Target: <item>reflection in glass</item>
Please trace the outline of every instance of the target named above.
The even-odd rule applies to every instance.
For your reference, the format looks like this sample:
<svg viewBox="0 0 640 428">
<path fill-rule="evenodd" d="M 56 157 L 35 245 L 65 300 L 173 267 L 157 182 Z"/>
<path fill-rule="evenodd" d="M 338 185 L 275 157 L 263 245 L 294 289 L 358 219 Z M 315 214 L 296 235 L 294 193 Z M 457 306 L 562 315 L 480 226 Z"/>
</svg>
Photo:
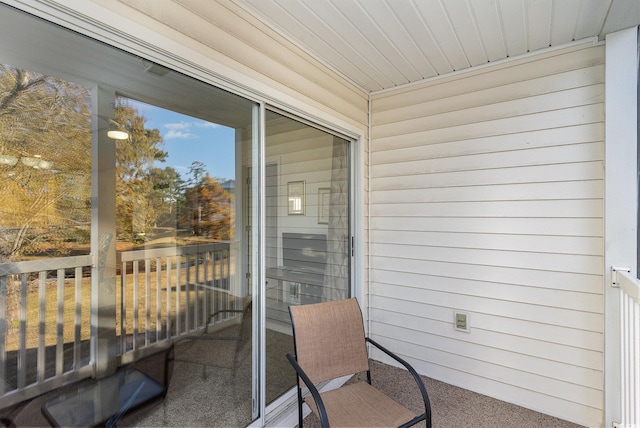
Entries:
<svg viewBox="0 0 640 428">
<path fill-rule="evenodd" d="M 349 146 L 347 140 L 273 112 L 267 112 L 266 133 L 266 259 L 267 351 L 266 382 L 267 403 L 271 402 L 294 386 L 296 377 L 283 356 L 288 352 L 293 352 L 288 306 L 306 304 L 350 297 L 350 271 Z"/>
<path fill-rule="evenodd" d="M 140 414 L 133 425 L 158 426 L 245 426 L 259 416 L 258 316 L 252 316 L 259 275 L 257 250 L 261 225 L 257 222 L 261 181 L 258 156 L 257 105 L 246 99 L 2 5 L 3 48 L 0 56 L 0 105 L 0 263 L 5 273 L 0 276 L 1 340 L 4 352 L 3 398 L 14 399 L 41 392 L 92 373 L 101 375 L 175 341 L 173 375 L 163 404 Z M 107 137 L 112 125 L 128 134 L 118 142 Z M 82 85 L 67 81 L 75 75 Z"/>
<path fill-rule="evenodd" d="M 117 142 L 116 184 L 117 188 L 117 233 L 120 248 L 155 248 L 229 241 L 235 238 L 235 163 L 234 159 L 235 131 L 231 128 L 119 96 L 115 112 L 117 122 L 124 123 L 131 138 Z"/>
<path fill-rule="evenodd" d="M 226 106 L 202 111 L 195 110 L 187 98 L 171 99 L 171 109 L 122 96 L 118 97 L 114 118 L 130 135 L 129 139 L 116 142 L 116 209 L 117 240 L 122 262 L 120 295 L 117 300 L 123 303 L 117 310 L 119 337 L 132 337 L 122 343 L 123 349 L 132 350 L 148 341 L 149 330 L 162 337 L 182 337 L 175 347 L 174 387 L 170 389 L 165 405 L 177 419 L 169 421 L 158 419 L 162 414 L 153 414 L 140 423 L 150 425 L 169 424 L 245 426 L 258 415 L 251 405 L 257 401 L 257 389 L 254 385 L 257 351 L 253 344 L 253 283 L 245 279 L 258 276 L 249 275 L 254 269 L 247 261 L 255 258 L 252 247 L 240 243 L 249 238 L 237 233 L 245 222 L 251 224 L 253 220 L 248 208 L 242 206 L 242 192 L 234 185 L 247 169 L 236 170 L 236 153 L 243 153 L 243 159 L 251 160 L 253 119 L 252 103 L 198 82 L 178 76 L 185 92 L 198 92 L 214 105 Z M 160 318 L 145 317 L 143 309 L 146 305 L 152 314 L 160 307 Z M 153 259 L 138 260 L 137 254 L 148 254 L 138 250 L 153 251 Z M 202 408 L 203 400 L 210 404 Z"/>
<path fill-rule="evenodd" d="M 91 93 L 89 88 L 30 70 L 0 64 L 0 182 L 0 263 L 89 253 L 91 177 Z"/>
</svg>

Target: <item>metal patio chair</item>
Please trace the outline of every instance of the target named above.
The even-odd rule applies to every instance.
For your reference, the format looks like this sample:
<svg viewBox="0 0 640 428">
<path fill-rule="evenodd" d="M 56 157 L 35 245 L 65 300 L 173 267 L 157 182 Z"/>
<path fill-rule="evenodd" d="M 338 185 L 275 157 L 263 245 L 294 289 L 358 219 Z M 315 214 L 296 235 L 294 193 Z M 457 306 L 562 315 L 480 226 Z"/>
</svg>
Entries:
<svg viewBox="0 0 640 428">
<path fill-rule="evenodd" d="M 236 315 L 240 318 L 239 324 L 231 326 L 219 331 L 214 331 L 210 333 L 208 327 L 204 328 L 201 334 L 193 334 L 182 339 L 176 349 L 177 353 L 175 360 L 176 362 L 196 364 L 201 366 L 203 379 L 206 378 L 207 367 L 226 368 L 232 370 L 232 376 L 236 375 L 238 369 L 246 358 L 250 356 L 252 327 L 252 303 L 251 298 L 244 298 L 242 309 L 220 309 L 210 315 L 209 323 L 220 315 L 228 317 Z"/>
<path fill-rule="evenodd" d="M 391 426 L 408 427 L 425 420 L 427 428 L 431 428 L 431 412 L 429 399 L 425 386 L 416 371 L 407 362 L 369 338 L 365 337 L 362 315 L 355 297 L 350 299 L 298 306 L 293 306 L 289 308 L 293 329 L 295 356 L 287 353 L 287 358 L 298 374 L 297 381 L 299 428 L 303 427 L 303 400 L 320 419 L 323 428 L 331 426 L 337 427 L 354 426 L 368 427 Z M 418 386 L 424 403 L 424 412 L 417 415 L 372 386 L 366 343 L 370 343 L 401 364 L 410 372 Z M 316 385 L 321 382 L 366 371 L 367 382 L 348 383 L 336 389 L 320 393 Z M 311 394 L 304 401 L 301 381 Z"/>
</svg>

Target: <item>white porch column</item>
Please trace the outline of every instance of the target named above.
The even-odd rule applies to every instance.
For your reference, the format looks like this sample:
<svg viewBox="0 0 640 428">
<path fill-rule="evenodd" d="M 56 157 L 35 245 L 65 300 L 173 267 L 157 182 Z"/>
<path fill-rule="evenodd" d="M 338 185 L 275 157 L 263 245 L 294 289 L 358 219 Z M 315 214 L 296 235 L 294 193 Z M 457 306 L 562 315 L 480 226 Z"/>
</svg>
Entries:
<svg viewBox="0 0 640 428">
<path fill-rule="evenodd" d="M 605 85 L 606 90 L 605 179 L 605 317 L 605 377 L 604 381 L 605 401 L 605 418 L 603 427 L 612 427 L 613 423 L 621 420 L 620 367 L 620 290 L 611 286 L 611 266 L 630 268 L 633 275 L 637 275 L 638 171 L 637 165 L 638 127 L 637 105 L 638 57 L 638 34 L 637 27 L 606 35 L 606 54 Z"/>
<path fill-rule="evenodd" d="M 91 357 L 97 377 L 102 377 L 113 373 L 117 367 L 116 358 L 116 248 L 116 190 L 115 186 L 116 150 L 116 142 L 107 137 L 108 118 L 113 117 L 114 109 L 115 91 L 99 87 L 94 93 L 92 109 L 94 113 L 92 124 L 92 182 L 91 213 L 91 252 L 94 258 L 91 289 Z"/>
</svg>

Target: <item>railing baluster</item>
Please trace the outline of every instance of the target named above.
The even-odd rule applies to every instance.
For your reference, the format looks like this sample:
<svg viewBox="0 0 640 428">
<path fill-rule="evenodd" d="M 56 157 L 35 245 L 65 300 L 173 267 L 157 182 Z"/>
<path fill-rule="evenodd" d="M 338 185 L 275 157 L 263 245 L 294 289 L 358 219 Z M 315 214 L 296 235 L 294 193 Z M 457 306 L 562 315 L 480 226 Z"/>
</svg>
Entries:
<svg viewBox="0 0 640 428">
<path fill-rule="evenodd" d="M 211 257 L 213 253 L 210 251 L 204 252 L 204 282 L 206 286 L 205 290 L 204 303 L 204 326 L 206 329 L 209 324 L 209 319 L 213 311 L 213 307 L 211 299 L 213 295 L 213 288 L 211 280 L 212 276 L 211 261 Z"/>
<path fill-rule="evenodd" d="M 150 345 L 150 330 L 151 310 L 150 306 L 151 292 L 151 271 L 151 260 L 146 258 L 145 263 L 145 309 L 145 331 L 144 335 L 145 341 L 145 347 Z"/>
<path fill-rule="evenodd" d="M 127 262 L 122 260 L 121 264 L 120 279 L 120 351 L 123 355 L 127 350 L 126 344 L 127 328 L 126 304 L 127 300 L 126 295 Z"/>
<path fill-rule="evenodd" d="M 191 298 L 191 282 L 192 284 L 191 275 L 191 258 L 189 254 L 185 255 L 186 263 L 186 299 L 185 322 L 186 332 L 190 332 L 192 323 Z"/>
<path fill-rule="evenodd" d="M 181 333 L 181 325 L 182 311 L 180 310 L 181 298 L 181 267 L 182 269 L 181 262 L 181 258 L 178 254 L 176 257 L 176 290 L 175 294 L 176 298 L 176 318 L 175 316 L 176 324 L 176 336 L 179 336 Z"/>
<path fill-rule="evenodd" d="M 166 266 L 167 287 L 166 294 L 166 337 L 167 339 L 172 336 L 171 331 L 172 327 L 171 310 L 171 292 L 173 284 L 171 272 L 172 272 L 172 261 L 173 257 L 167 257 Z"/>
<path fill-rule="evenodd" d="M 155 259 L 156 261 L 156 309 L 155 313 L 156 333 L 156 338 L 155 342 L 159 342 L 161 338 L 161 320 L 162 318 L 161 313 L 162 307 L 161 303 L 162 267 L 162 260 L 159 256 Z"/>
<path fill-rule="evenodd" d="M 64 287 L 65 269 L 58 269 L 57 274 L 57 326 L 56 333 L 57 331 L 56 352 L 56 376 L 62 375 L 64 368 L 64 293 Z"/>
<path fill-rule="evenodd" d="M 193 257 L 194 257 L 194 274 L 195 278 L 194 285 L 194 319 L 193 328 L 196 329 L 202 325 L 201 320 L 201 313 L 202 311 L 200 307 L 201 301 L 200 291 L 202 290 L 201 284 L 200 265 L 201 260 L 200 257 L 200 253 L 196 253 Z"/>
<path fill-rule="evenodd" d="M 82 282 L 83 276 L 82 271 L 82 267 L 76 267 L 75 272 L 75 297 L 74 295 L 75 303 L 74 328 L 73 363 L 73 371 L 80 367 L 82 356 L 81 352 L 82 332 Z"/>
<path fill-rule="evenodd" d="M 139 286 L 139 261 L 134 259 L 133 266 L 133 296 L 132 317 L 133 315 L 132 342 L 133 350 L 138 349 L 137 343 L 139 327 L 139 292 L 138 294 Z"/>
<path fill-rule="evenodd" d="M 26 348 L 26 324 L 27 302 L 27 291 L 28 283 L 27 278 L 28 274 L 24 273 L 20 275 L 21 277 L 19 310 L 19 345 L 17 367 L 17 385 L 19 389 L 24 388 L 26 383 L 26 371 L 27 367 Z"/>
<path fill-rule="evenodd" d="M 630 377 L 633 384 L 631 389 L 632 393 L 630 397 L 631 416 L 629 420 L 634 421 L 636 425 L 640 425 L 640 337 L 640 303 L 633 301 L 633 299 L 629 299 L 630 303 L 629 314 L 629 333 L 630 337 L 634 338 L 629 354 Z"/>
<path fill-rule="evenodd" d="M 213 268 L 214 286 L 220 288 L 220 277 L 219 273 L 220 257 L 220 251 L 214 251 L 213 258 L 213 264 L 214 262 Z M 217 311 L 221 310 L 220 303 L 216 299 L 214 292 L 213 310 L 214 314 Z"/>
<path fill-rule="evenodd" d="M 38 382 L 44 381 L 46 376 L 46 298 L 47 290 L 46 283 L 47 271 L 42 271 L 39 273 L 38 302 L 39 307 L 38 312 L 38 339 L 37 362 L 37 376 Z"/>
<path fill-rule="evenodd" d="M 0 379 L 5 380 L 7 375 L 6 368 L 7 359 L 6 350 L 7 316 L 8 314 L 7 307 L 8 281 L 12 278 L 8 275 L 2 275 L 0 278 L 0 349 Z M 5 394 L 7 390 L 5 381 L 4 381 L 0 382 L 0 394 Z"/>
</svg>

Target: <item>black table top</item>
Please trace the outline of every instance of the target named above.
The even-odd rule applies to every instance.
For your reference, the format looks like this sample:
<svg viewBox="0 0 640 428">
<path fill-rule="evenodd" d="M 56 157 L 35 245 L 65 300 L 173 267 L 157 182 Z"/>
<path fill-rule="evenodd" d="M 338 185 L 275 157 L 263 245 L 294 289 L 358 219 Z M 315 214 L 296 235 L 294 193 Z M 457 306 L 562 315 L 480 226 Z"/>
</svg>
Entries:
<svg viewBox="0 0 640 428">
<path fill-rule="evenodd" d="M 113 375 L 90 383 L 86 383 L 45 402 L 42 407 L 42 411 L 52 424 L 59 427 L 85 427 L 101 425 L 114 426 L 118 419 L 127 412 L 165 393 L 164 387 L 157 382 L 140 371 L 135 369 L 124 369 Z"/>
</svg>

